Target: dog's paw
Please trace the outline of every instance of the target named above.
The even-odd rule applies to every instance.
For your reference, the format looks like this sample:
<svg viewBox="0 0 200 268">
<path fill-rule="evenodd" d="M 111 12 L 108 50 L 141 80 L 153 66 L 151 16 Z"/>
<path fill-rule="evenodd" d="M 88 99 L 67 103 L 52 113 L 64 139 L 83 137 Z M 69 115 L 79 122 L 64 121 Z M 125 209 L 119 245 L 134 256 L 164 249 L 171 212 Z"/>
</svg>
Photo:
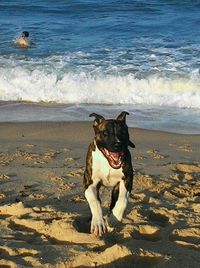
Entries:
<svg viewBox="0 0 200 268">
<path fill-rule="evenodd" d="M 109 233 L 114 231 L 114 227 L 112 226 L 110 221 L 109 216 L 105 216 L 104 218 L 104 222 L 106 227 L 106 231 Z"/>
<path fill-rule="evenodd" d="M 91 233 L 93 233 L 97 236 L 102 237 L 103 234 L 107 232 L 106 226 L 102 217 L 102 220 L 101 218 L 97 219 L 99 218 L 92 218 L 91 225 Z"/>
<path fill-rule="evenodd" d="M 108 226 L 107 228 L 110 233 L 112 231 L 122 222 L 120 221 L 111 213 L 110 215 L 106 217 L 106 225 Z"/>
</svg>

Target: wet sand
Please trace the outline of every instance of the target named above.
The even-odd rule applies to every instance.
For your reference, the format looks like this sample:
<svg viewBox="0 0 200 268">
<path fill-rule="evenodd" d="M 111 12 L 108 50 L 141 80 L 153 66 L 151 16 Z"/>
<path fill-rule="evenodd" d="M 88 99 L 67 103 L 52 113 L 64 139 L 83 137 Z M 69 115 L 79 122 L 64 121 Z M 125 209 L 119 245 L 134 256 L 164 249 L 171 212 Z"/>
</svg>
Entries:
<svg viewBox="0 0 200 268">
<path fill-rule="evenodd" d="M 136 149 L 131 150 L 133 164 L 135 171 L 134 183 L 125 217 L 114 232 L 106 234 L 101 240 L 89 233 L 89 221 L 90 211 L 84 195 L 82 182 L 87 148 L 93 137 L 92 123 L 79 123 L 0 123 L 0 130 L 0 267 L 54 267 L 58 268 L 67 267 L 123 267 L 146 268 L 160 267 L 173 268 L 198 268 L 200 261 L 200 153 L 200 135 L 183 135 L 137 129 L 130 129 L 131 140 L 136 144 Z M 108 211 L 111 190 L 102 188 L 101 195 L 104 214 Z"/>
</svg>

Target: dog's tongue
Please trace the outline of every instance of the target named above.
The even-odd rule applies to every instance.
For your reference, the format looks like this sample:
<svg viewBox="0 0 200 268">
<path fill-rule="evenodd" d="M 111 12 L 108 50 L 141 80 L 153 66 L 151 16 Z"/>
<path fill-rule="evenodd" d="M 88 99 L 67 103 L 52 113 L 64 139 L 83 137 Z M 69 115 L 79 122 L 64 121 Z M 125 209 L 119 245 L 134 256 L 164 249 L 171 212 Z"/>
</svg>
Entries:
<svg viewBox="0 0 200 268">
<path fill-rule="evenodd" d="M 122 161 L 122 152 L 111 152 L 106 149 L 104 149 L 105 154 L 110 164 L 113 168 L 117 168 L 121 167 Z"/>
<path fill-rule="evenodd" d="M 117 152 L 118 153 L 114 152 L 109 152 L 109 154 L 112 158 L 114 161 L 119 161 L 119 159 L 121 155 L 121 153 Z"/>
</svg>

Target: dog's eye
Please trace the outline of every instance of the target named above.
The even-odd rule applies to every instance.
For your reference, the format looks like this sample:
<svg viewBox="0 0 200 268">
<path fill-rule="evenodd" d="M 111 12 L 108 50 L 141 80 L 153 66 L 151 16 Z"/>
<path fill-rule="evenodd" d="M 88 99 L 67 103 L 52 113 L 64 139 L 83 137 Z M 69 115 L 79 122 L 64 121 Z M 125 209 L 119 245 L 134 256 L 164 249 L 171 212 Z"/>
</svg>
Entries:
<svg viewBox="0 0 200 268">
<path fill-rule="evenodd" d="M 107 137 L 109 135 L 108 131 L 103 131 L 102 133 L 104 137 Z"/>
</svg>

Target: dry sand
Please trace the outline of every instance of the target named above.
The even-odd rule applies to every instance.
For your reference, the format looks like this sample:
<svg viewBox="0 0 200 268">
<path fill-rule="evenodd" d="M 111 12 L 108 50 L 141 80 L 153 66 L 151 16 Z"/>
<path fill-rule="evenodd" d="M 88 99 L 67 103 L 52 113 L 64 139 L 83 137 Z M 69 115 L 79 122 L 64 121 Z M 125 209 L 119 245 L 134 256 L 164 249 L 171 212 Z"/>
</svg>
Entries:
<svg viewBox="0 0 200 268">
<path fill-rule="evenodd" d="M 122 267 L 145 268 L 160 267 L 179 268 L 200 268 L 200 160 L 199 153 L 200 136 L 188 136 L 136 129 L 130 129 L 130 135 L 137 148 L 132 151 L 133 165 L 136 171 L 133 189 L 126 214 L 123 221 L 113 233 L 106 234 L 103 239 L 99 239 L 88 233 L 89 227 L 88 219 L 90 214 L 87 202 L 84 197 L 82 182 L 87 147 L 93 136 L 92 123 L 0 123 L 0 130 L 0 267 L 100 267 Z M 102 189 L 102 204 L 106 214 L 110 198 L 110 190 Z"/>
</svg>

